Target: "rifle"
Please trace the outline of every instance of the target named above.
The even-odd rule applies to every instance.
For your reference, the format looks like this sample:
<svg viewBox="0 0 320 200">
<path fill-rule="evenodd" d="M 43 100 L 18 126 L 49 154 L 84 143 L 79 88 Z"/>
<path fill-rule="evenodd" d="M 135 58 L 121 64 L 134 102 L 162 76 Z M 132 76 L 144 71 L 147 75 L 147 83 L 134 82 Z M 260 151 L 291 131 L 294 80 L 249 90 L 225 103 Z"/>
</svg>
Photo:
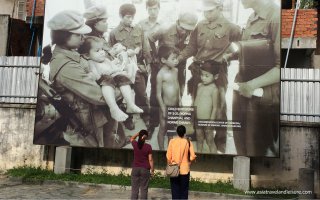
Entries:
<svg viewBox="0 0 320 200">
<path fill-rule="evenodd" d="M 59 113 L 59 114 L 65 118 L 73 130 L 73 132 L 77 133 L 82 140 L 86 143 L 86 146 L 97 146 L 97 142 L 95 138 L 92 137 L 92 135 L 91 131 L 86 130 L 81 122 L 74 112 L 74 110 L 70 107 L 68 103 L 63 100 L 61 96 L 42 79 L 40 77 L 39 84 L 39 90 L 47 97 L 49 101 Z"/>
</svg>

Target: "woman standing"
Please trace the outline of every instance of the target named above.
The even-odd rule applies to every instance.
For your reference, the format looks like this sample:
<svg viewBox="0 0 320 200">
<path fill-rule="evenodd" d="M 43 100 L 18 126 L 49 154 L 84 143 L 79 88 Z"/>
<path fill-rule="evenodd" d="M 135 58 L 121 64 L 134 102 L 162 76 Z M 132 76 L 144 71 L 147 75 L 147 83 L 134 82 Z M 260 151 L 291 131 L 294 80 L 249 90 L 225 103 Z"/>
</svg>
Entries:
<svg viewBox="0 0 320 200">
<path fill-rule="evenodd" d="M 196 156 L 194 150 L 192 142 L 185 138 L 184 137 L 186 130 L 185 126 L 181 125 L 177 127 L 177 133 L 179 137 L 174 138 L 170 140 L 168 147 L 166 156 L 168 164 L 173 164 L 175 163 L 180 165 L 180 173 L 178 177 L 171 177 L 170 179 L 171 187 L 172 199 L 188 199 L 189 182 L 190 176 L 190 168 L 191 162 L 195 160 Z"/>
<path fill-rule="evenodd" d="M 131 180 L 132 191 L 131 194 L 131 199 L 138 199 L 139 193 L 139 189 L 140 191 L 140 199 L 147 199 L 148 195 L 148 188 L 150 177 L 150 175 L 153 175 L 154 171 L 154 165 L 152 155 L 152 148 L 150 144 L 146 144 L 145 141 L 148 136 L 148 132 L 145 130 L 141 130 L 141 131 L 137 133 L 133 136 L 130 139 L 134 152 L 134 158 L 132 167 Z M 138 141 L 134 140 L 138 137 Z"/>
</svg>

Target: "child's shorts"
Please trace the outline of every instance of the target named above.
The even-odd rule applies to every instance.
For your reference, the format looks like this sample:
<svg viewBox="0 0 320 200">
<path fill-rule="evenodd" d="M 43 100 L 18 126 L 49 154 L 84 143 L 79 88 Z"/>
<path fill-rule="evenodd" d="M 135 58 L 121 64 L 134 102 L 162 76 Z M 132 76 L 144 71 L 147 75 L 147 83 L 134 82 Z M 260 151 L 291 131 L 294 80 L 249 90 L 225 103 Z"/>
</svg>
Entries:
<svg viewBox="0 0 320 200">
<path fill-rule="evenodd" d="M 118 75 L 113 77 L 110 75 L 102 75 L 98 81 L 97 82 L 99 85 L 104 86 L 110 86 L 114 88 L 119 87 L 126 85 L 131 85 L 132 83 L 130 79 L 127 76 L 123 75 Z"/>
</svg>

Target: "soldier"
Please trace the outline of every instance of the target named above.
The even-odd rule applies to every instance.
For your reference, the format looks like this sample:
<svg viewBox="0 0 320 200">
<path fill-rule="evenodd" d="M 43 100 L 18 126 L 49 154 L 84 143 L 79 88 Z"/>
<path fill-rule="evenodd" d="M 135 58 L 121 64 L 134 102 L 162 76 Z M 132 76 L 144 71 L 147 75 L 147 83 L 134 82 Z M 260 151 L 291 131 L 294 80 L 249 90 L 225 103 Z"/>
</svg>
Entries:
<svg viewBox="0 0 320 200">
<path fill-rule="evenodd" d="M 200 81 L 199 71 L 200 73 L 200 63 L 208 60 L 212 60 L 219 63 L 223 63 L 223 56 L 231 42 L 239 40 L 241 36 L 240 33 L 240 28 L 226 19 L 223 15 L 222 10 L 223 4 L 218 0 L 203 0 L 203 10 L 205 19 L 199 23 L 195 29 L 191 34 L 190 41 L 186 48 L 181 53 L 178 60 L 184 60 L 194 55 L 194 62 L 189 68 L 192 73 L 192 77 L 188 83 L 188 90 L 191 94 L 193 98 L 195 97 L 197 86 Z M 226 112 L 225 94 L 227 83 L 227 71 L 226 66 L 221 69 L 224 73 L 224 76 L 220 76 L 217 84 L 219 91 L 220 100 L 216 119 L 227 121 Z M 226 146 L 226 129 L 220 128 L 216 131 L 215 142 L 220 153 L 224 153 Z"/>
<path fill-rule="evenodd" d="M 115 138 L 110 130 L 118 123 L 113 120 L 108 120 L 105 114 L 101 108 L 98 107 L 101 105 L 107 105 L 103 98 L 100 86 L 96 82 L 89 74 L 90 70 L 88 64 L 80 55 L 76 50 L 82 44 L 83 34 L 91 33 L 91 28 L 84 24 L 84 19 L 81 14 L 75 11 L 62 11 L 48 21 L 48 26 L 51 30 L 51 34 L 52 44 L 56 45 L 51 55 L 43 55 L 48 57 L 52 56 L 50 60 L 50 81 L 54 83 L 52 86 L 67 104 L 71 106 L 75 114 L 81 122 L 83 127 L 90 133 L 89 136 L 94 137 L 96 141 L 86 138 L 86 143 L 90 143 L 86 146 L 113 147 L 113 142 Z"/>
<path fill-rule="evenodd" d="M 84 13 L 84 17 L 86 18 L 86 25 L 88 25 L 92 30 L 93 31 L 89 33 L 86 35 L 93 36 L 100 38 L 104 45 L 103 46 L 103 47 L 106 52 L 109 48 L 109 46 L 107 41 L 105 38 L 105 34 L 108 30 L 108 24 L 107 19 L 108 21 L 108 16 L 107 12 L 106 7 L 105 7 L 101 5 L 92 5 L 86 9 Z"/>
<path fill-rule="evenodd" d="M 244 8 L 251 8 L 255 11 L 249 18 L 245 29 L 242 36 L 242 41 L 259 40 L 267 40 L 272 43 L 271 56 L 266 58 L 268 61 L 274 59 L 273 65 L 262 67 L 263 63 L 259 60 L 254 61 L 260 66 L 256 66 L 248 67 L 248 63 L 244 63 L 240 68 L 235 81 L 239 83 L 239 92 L 234 92 L 233 109 L 233 120 L 241 121 L 243 123 L 241 132 L 234 130 L 234 140 L 237 151 L 237 154 L 251 156 L 266 156 L 269 148 L 275 153 L 273 146 L 274 139 L 276 140 L 279 133 L 279 91 L 280 71 L 280 9 L 273 1 L 257 0 L 241 0 Z M 256 97 L 251 97 L 254 90 L 262 87 L 264 90 L 264 96 L 267 96 L 267 89 L 271 89 L 273 94 L 277 94 L 273 98 L 271 103 L 263 104 L 261 100 L 256 101 Z M 258 53 L 254 48 L 250 54 L 253 59 L 257 57 Z"/>
<path fill-rule="evenodd" d="M 159 106 L 158 102 L 156 98 L 156 77 L 159 70 L 159 63 L 157 59 L 157 52 L 151 52 L 152 57 L 152 61 L 150 65 L 151 69 L 150 81 L 151 85 L 150 102 L 150 113 L 152 113 L 152 117 L 149 120 L 149 125 L 148 130 L 149 134 L 148 138 L 151 139 L 153 133 L 155 128 L 159 125 Z M 160 21 L 158 16 L 159 14 L 160 8 L 160 4 L 159 0 L 147 0 L 146 3 L 146 7 L 148 14 L 148 18 L 145 19 L 139 22 L 139 23 L 143 30 L 146 37 L 159 30 L 162 25 L 162 21 Z"/>
<path fill-rule="evenodd" d="M 120 43 L 127 48 L 128 54 L 132 55 L 136 54 L 139 69 L 136 74 L 135 84 L 134 82 L 133 88 L 135 92 L 135 102 L 138 106 L 144 110 L 144 111 L 140 116 L 148 127 L 149 119 L 149 108 L 147 96 L 146 91 L 146 86 L 150 70 L 151 56 L 150 51 L 149 44 L 144 36 L 143 30 L 139 25 L 133 26 L 132 24 L 136 11 L 136 7 L 132 4 L 124 4 L 120 6 L 119 13 L 121 18 L 121 22 L 116 28 L 111 31 L 109 40 L 112 47 L 115 43 Z M 129 130 L 134 130 L 135 126 L 133 122 L 132 115 L 129 115 L 128 119 L 124 123 Z"/>
<path fill-rule="evenodd" d="M 174 24 L 168 28 L 163 28 L 153 34 L 149 35 L 150 45 L 153 52 L 155 48 L 154 43 L 158 41 L 158 47 L 165 46 L 170 46 L 175 48 L 181 52 L 187 45 L 189 41 L 191 31 L 193 31 L 197 23 L 198 19 L 197 14 L 190 12 L 181 12 L 178 17 L 178 19 L 175 24 Z M 181 97 L 184 90 L 186 75 L 186 59 L 181 59 L 177 67 L 178 69 L 178 77 L 180 89 L 180 95 Z"/>
</svg>

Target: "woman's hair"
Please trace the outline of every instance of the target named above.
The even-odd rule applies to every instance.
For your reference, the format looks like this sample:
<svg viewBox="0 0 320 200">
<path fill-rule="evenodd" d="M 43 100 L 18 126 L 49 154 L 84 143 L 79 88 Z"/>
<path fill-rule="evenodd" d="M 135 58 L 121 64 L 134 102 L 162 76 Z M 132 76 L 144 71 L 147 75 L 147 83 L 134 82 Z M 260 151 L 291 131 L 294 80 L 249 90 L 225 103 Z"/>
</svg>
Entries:
<svg viewBox="0 0 320 200">
<path fill-rule="evenodd" d="M 88 20 L 84 23 L 89 26 L 93 31 L 95 24 L 101 20 L 99 17 L 98 19 Z"/>
<path fill-rule="evenodd" d="M 41 58 L 41 62 L 44 64 L 48 64 L 50 61 L 52 57 L 51 46 L 55 44 L 59 46 L 66 44 L 67 42 L 70 38 L 73 33 L 67 31 L 59 30 L 51 30 L 51 45 L 48 45 L 43 48 L 43 54 Z"/>
<path fill-rule="evenodd" d="M 55 44 L 59 46 L 64 45 L 65 45 L 70 38 L 73 33 L 67 31 L 59 30 L 51 30 L 51 40 L 52 45 Z"/>
<path fill-rule="evenodd" d="M 51 61 L 52 55 L 51 46 L 50 44 L 46 46 L 45 46 L 42 51 L 43 53 L 41 59 L 41 63 L 45 64 L 45 65 L 49 63 Z"/>
<path fill-rule="evenodd" d="M 184 137 L 185 133 L 186 133 L 186 129 L 185 126 L 181 125 L 180 124 L 177 128 L 177 133 L 179 137 Z"/>
<path fill-rule="evenodd" d="M 79 46 L 81 47 L 78 48 L 78 53 L 82 55 L 87 54 L 89 53 L 91 48 L 92 48 L 92 43 L 95 42 L 101 42 L 99 38 L 92 36 L 88 36 L 86 37 L 85 38 L 83 44 Z"/>
<path fill-rule="evenodd" d="M 138 140 L 138 148 L 141 149 L 142 149 L 143 146 L 145 142 L 145 138 L 142 137 L 144 136 L 145 134 L 147 138 L 148 134 L 148 131 L 143 129 L 141 131 L 140 129 Z"/>
<path fill-rule="evenodd" d="M 86 35 L 99 37 L 103 35 L 103 33 L 99 31 L 97 31 L 97 29 L 95 27 L 96 23 L 97 23 L 102 20 L 104 20 L 104 18 L 96 18 L 98 19 L 89 20 L 84 23 L 89 26 L 92 30 L 91 32 Z"/>
</svg>

